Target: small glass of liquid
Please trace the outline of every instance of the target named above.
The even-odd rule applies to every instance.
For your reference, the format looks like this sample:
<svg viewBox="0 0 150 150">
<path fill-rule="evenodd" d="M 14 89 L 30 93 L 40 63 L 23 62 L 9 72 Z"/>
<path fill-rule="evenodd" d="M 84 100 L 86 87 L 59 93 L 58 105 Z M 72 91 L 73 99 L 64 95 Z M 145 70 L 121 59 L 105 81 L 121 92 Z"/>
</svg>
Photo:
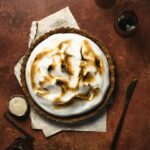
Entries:
<svg viewBox="0 0 150 150">
<path fill-rule="evenodd" d="M 134 35 L 137 30 L 138 24 L 138 18 L 136 14 L 134 12 L 130 11 L 124 11 L 124 12 L 117 16 L 115 20 L 114 26 L 117 33 L 122 36 L 125 37 L 129 37 L 133 35 Z"/>
<path fill-rule="evenodd" d="M 116 0 L 95 0 L 95 3 L 100 7 L 104 9 L 107 9 L 112 7 L 116 2 Z"/>
</svg>

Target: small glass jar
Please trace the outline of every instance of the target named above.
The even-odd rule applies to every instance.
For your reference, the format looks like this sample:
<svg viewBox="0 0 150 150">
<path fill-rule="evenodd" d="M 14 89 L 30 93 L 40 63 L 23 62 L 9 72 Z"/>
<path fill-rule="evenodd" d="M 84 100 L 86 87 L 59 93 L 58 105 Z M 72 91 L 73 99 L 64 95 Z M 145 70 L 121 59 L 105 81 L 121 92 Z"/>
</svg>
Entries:
<svg viewBox="0 0 150 150">
<path fill-rule="evenodd" d="M 130 11 L 125 11 L 121 13 L 116 17 L 114 25 L 115 31 L 120 35 L 124 37 L 129 37 L 135 34 L 137 30 L 138 26 L 138 18 L 136 14 L 134 12 Z"/>
<path fill-rule="evenodd" d="M 95 0 L 95 3 L 100 7 L 104 9 L 107 9 L 112 7 L 116 2 L 116 0 Z"/>
<path fill-rule="evenodd" d="M 19 137 L 13 141 L 10 145 L 6 150 L 34 150 L 34 145 L 32 140 L 25 136 L 21 137 Z"/>
</svg>

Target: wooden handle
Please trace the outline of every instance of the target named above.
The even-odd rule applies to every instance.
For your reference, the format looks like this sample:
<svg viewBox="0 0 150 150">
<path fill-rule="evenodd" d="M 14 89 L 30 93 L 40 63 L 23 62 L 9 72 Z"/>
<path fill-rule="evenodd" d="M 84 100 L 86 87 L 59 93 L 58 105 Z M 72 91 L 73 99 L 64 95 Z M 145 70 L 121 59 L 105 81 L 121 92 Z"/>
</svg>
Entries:
<svg viewBox="0 0 150 150">
<path fill-rule="evenodd" d="M 4 117 L 12 124 L 13 124 L 15 128 L 16 128 L 26 136 L 32 140 L 34 141 L 34 138 L 21 127 L 17 121 L 12 118 L 8 112 L 6 112 L 5 114 L 4 112 Z"/>
</svg>

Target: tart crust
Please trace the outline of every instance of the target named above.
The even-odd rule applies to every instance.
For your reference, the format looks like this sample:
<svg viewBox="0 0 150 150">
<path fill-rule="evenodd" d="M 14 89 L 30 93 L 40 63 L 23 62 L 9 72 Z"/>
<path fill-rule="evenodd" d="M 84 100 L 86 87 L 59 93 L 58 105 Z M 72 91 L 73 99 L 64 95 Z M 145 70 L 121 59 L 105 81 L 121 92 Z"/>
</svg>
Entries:
<svg viewBox="0 0 150 150">
<path fill-rule="evenodd" d="M 112 57 L 111 56 L 108 50 L 103 46 L 102 42 L 101 42 L 94 37 L 88 33 L 86 31 L 68 27 L 64 28 L 59 28 L 50 31 L 41 36 L 33 42 L 32 43 L 30 47 L 27 51 L 23 60 L 23 62 L 21 68 L 21 78 L 22 88 L 25 95 L 30 104 L 39 114 L 44 116 L 52 120 L 61 122 L 66 123 L 73 123 L 81 121 L 85 119 L 87 119 L 95 115 L 99 112 L 103 110 L 104 106 L 105 108 L 109 102 L 115 87 L 115 68 Z M 104 98 L 102 102 L 94 109 L 86 113 L 80 115 L 67 117 L 59 117 L 48 113 L 38 106 L 33 100 L 28 90 L 25 77 L 25 70 L 28 59 L 31 53 L 34 49 L 39 43 L 47 38 L 52 35 L 58 33 L 75 33 L 86 37 L 90 39 L 96 43 L 101 49 L 104 53 L 106 57 L 109 64 L 110 83 Z"/>
</svg>

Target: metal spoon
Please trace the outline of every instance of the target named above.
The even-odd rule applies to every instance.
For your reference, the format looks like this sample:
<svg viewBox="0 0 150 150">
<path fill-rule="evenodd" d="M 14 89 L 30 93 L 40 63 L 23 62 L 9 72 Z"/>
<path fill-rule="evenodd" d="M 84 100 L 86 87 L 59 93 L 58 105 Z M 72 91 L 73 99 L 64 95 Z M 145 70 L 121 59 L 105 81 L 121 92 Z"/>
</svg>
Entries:
<svg viewBox="0 0 150 150">
<path fill-rule="evenodd" d="M 116 147 L 119 137 L 122 127 L 126 112 L 127 112 L 127 109 L 129 104 L 134 91 L 138 80 L 136 79 L 135 79 L 132 81 L 131 82 L 128 86 L 126 91 L 126 95 L 124 109 L 123 111 L 120 119 L 115 132 L 111 146 L 111 150 L 115 150 L 116 148 Z"/>
</svg>

